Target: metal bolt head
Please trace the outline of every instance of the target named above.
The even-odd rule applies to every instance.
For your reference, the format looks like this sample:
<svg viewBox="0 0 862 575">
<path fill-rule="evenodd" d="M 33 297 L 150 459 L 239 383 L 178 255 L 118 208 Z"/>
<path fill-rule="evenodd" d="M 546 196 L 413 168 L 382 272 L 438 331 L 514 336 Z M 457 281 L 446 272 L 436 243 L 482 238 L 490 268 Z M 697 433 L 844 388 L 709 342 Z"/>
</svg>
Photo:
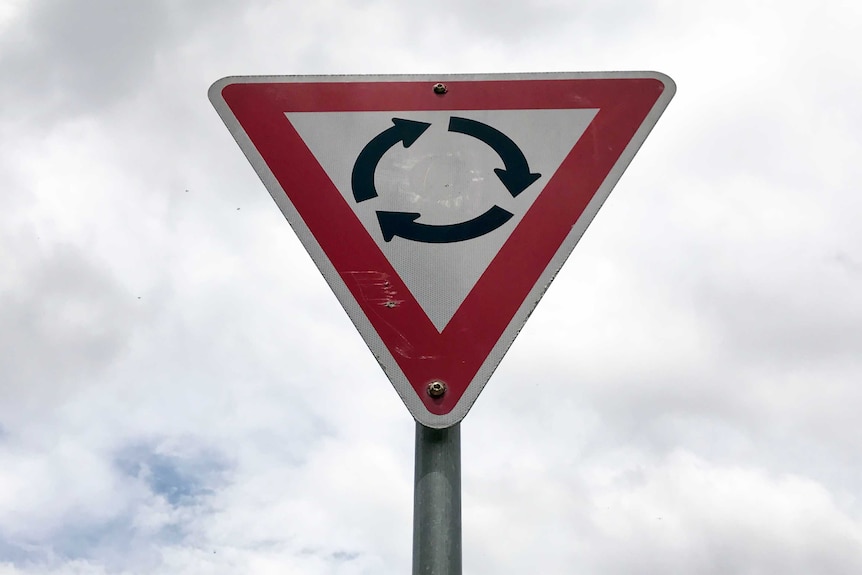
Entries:
<svg viewBox="0 0 862 575">
<path fill-rule="evenodd" d="M 435 94 L 441 95 L 446 93 L 448 90 L 445 84 L 441 83 L 438 83 L 433 86 L 433 90 Z"/>
<path fill-rule="evenodd" d="M 427 387 L 427 391 L 428 395 L 434 398 L 438 398 L 443 396 L 447 390 L 447 386 L 443 381 L 436 380 L 429 383 Z"/>
</svg>

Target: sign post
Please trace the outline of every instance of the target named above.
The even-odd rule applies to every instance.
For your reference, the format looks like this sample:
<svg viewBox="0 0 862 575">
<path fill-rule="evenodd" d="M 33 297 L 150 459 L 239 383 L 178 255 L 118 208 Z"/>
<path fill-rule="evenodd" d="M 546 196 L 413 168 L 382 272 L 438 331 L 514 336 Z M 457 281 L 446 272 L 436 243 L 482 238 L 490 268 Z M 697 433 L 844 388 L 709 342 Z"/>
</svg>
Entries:
<svg viewBox="0 0 862 575">
<path fill-rule="evenodd" d="M 416 490 L 414 504 L 414 574 L 453 575 L 461 572 L 460 483 L 460 424 L 551 282 L 674 95 L 673 80 L 657 72 L 578 73 L 426 76 L 280 76 L 223 78 L 209 89 L 210 100 L 319 269 L 416 421 Z"/>
<path fill-rule="evenodd" d="M 462 569 L 460 436 L 460 423 L 445 429 L 428 428 L 417 422 L 416 429 L 413 534 L 413 575 L 461 575 Z"/>
</svg>

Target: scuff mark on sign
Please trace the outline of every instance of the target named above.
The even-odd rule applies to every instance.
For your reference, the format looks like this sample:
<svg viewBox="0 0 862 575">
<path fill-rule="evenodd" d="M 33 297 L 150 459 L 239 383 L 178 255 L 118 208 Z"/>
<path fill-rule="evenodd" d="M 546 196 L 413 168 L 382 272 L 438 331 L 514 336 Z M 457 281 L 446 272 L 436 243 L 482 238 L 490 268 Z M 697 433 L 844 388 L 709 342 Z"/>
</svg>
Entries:
<svg viewBox="0 0 862 575">
<path fill-rule="evenodd" d="M 351 277 L 360 290 L 362 299 L 370 303 L 391 309 L 396 307 L 403 303 L 404 299 L 398 299 L 398 295 L 392 284 L 389 280 L 389 275 L 383 272 L 373 271 L 350 271 L 343 274 Z"/>
<path fill-rule="evenodd" d="M 359 288 L 359 297 L 364 301 L 373 305 L 375 310 L 380 310 L 375 315 L 383 321 L 392 329 L 399 339 L 398 343 L 392 346 L 392 351 L 407 359 L 433 359 L 437 357 L 432 355 L 416 357 L 416 349 L 404 335 L 388 319 L 388 313 L 382 312 L 381 307 L 390 310 L 398 307 L 404 302 L 391 282 L 387 273 L 376 271 L 348 271 L 341 274 L 346 283 L 351 283 Z"/>
</svg>

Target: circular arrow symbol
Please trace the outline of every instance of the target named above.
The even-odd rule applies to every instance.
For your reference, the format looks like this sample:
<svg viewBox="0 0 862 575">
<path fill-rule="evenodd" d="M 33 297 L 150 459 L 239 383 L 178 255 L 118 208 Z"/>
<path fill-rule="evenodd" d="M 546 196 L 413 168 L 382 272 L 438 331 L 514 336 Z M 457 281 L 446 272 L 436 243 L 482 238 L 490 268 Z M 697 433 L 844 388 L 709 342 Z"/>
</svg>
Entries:
<svg viewBox="0 0 862 575">
<path fill-rule="evenodd" d="M 384 131 L 371 140 L 363 149 L 359 155 L 354 165 L 351 183 L 355 200 L 358 203 L 378 196 L 374 181 L 374 174 L 380 160 L 385 153 L 399 142 L 403 143 L 404 148 L 409 148 L 422 134 L 431 125 L 428 123 L 392 118 L 393 126 Z"/>
<path fill-rule="evenodd" d="M 514 215 L 495 204 L 484 213 L 470 220 L 448 225 L 432 225 L 415 222 L 421 217 L 421 213 L 380 211 L 376 212 L 384 241 L 388 242 L 397 236 L 409 240 L 427 243 L 453 243 L 477 238 L 493 231 L 507 222 Z M 488 125 L 474 120 L 452 116 L 449 122 L 448 131 L 471 136 L 492 147 L 504 163 L 504 169 L 496 168 L 494 172 L 512 197 L 516 197 L 542 176 L 538 173 L 531 173 L 526 158 L 518 146 L 508 136 Z M 374 181 L 375 172 L 380 161 L 387 151 L 400 142 L 407 149 L 430 127 L 429 123 L 397 118 L 392 118 L 393 126 L 374 137 L 361 151 L 354 165 L 351 177 L 351 183 L 354 199 L 358 203 L 377 197 L 378 193 Z"/>
<path fill-rule="evenodd" d="M 454 132 L 472 136 L 485 143 L 495 150 L 503 161 L 505 168 L 493 170 L 512 196 L 515 197 L 526 189 L 542 175 L 538 173 L 530 173 L 527 161 L 523 153 L 513 141 L 504 134 L 492 127 L 480 122 L 460 117 L 451 117 L 448 130 Z"/>
<path fill-rule="evenodd" d="M 376 212 L 384 240 L 388 242 L 397 236 L 410 240 L 428 243 L 450 243 L 463 241 L 476 238 L 486 234 L 500 227 L 511 218 L 513 214 L 495 205 L 481 215 L 466 221 L 448 225 L 432 225 L 415 222 L 422 215 L 418 213 L 378 211 Z"/>
</svg>

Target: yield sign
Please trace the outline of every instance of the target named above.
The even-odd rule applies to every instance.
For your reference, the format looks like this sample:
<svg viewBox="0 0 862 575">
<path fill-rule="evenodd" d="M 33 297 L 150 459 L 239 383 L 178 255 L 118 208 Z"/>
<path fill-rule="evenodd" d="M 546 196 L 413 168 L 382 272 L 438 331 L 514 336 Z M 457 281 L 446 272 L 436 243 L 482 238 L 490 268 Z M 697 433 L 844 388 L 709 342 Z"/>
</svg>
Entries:
<svg viewBox="0 0 862 575">
<path fill-rule="evenodd" d="M 416 420 L 427 427 L 445 428 L 461 421 L 553 279 L 670 100 L 676 88 L 669 77 L 656 73 L 602 73 L 453 76 L 238 77 L 221 79 L 210 88 L 209 98 L 327 281 Z"/>
</svg>

